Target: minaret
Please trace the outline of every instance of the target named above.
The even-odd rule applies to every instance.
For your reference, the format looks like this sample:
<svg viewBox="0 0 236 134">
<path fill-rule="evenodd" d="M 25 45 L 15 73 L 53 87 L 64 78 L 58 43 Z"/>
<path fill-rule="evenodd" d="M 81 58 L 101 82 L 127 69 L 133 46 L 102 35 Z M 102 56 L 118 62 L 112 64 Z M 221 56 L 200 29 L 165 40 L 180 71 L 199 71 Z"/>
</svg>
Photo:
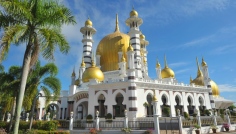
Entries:
<svg viewBox="0 0 236 134">
<path fill-rule="evenodd" d="M 131 120 L 136 118 L 137 116 L 138 107 L 137 106 L 137 92 L 135 81 L 134 83 L 135 77 L 135 75 L 136 71 L 135 73 L 134 58 L 134 53 L 133 48 L 130 44 L 127 50 L 128 68 L 127 72 L 128 76 L 128 80 L 129 84 L 127 90 L 128 99 L 127 108 L 129 112 L 128 111 L 128 116 Z"/>
<path fill-rule="evenodd" d="M 207 85 L 209 80 L 209 75 L 207 63 L 205 62 L 203 58 L 202 59 L 202 64 L 201 62 L 202 68 L 202 69 L 204 80 L 204 85 Z"/>
<path fill-rule="evenodd" d="M 125 77 L 126 75 L 126 58 L 125 60 L 124 53 L 119 63 L 119 74 L 121 77 Z"/>
<path fill-rule="evenodd" d="M 74 67 L 71 77 L 71 85 L 74 85 L 75 84 L 75 80 L 76 74 L 75 73 L 75 69 Z"/>
<path fill-rule="evenodd" d="M 191 76 L 190 75 L 190 83 L 191 85 L 193 80 Z"/>
<path fill-rule="evenodd" d="M 162 79 L 161 74 L 161 66 L 158 60 L 157 59 L 156 67 L 157 79 L 160 80 Z"/>
<path fill-rule="evenodd" d="M 130 13 L 130 19 L 129 17 L 126 21 L 126 25 L 130 27 L 130 29 L 129 33 L 128 33 L 130 37 L 130 41 L 132 46 L 134 49 L 135 54 L 134 61 L 136 71 L 135 76 L 139 78 L 142 78 L 141 65 L 140 48 L 140 34 L 139 27 L 143 22 L 144 21 L 140 18 L 138 18 L 138 12 L 133 9 Z"/>
<path fill-rule="evenodd" d="M 86 66 L 86 64 L 84 62 L 84 58 L 82 58 L 81 67 L 80 65 L 79 74 L 79 79 L 82 84 L 83 80 L 82 82 L 82 76 L 85 70 Z"/>
<path fill-rule="evenodd" d="M 80 31 L 83 35 L 82 44 L 83 42 L 83 56 L 86 67 L 86 68 L 91 66 L 91 59 L 92 45 L 93 41 L 92 36 L 96 33 L 96 29 L 92 27 L 92 23 L 88 17 L 88 20 L 85 22 L 85 26 L 80 29 Z"/>
<path fill-rule="evenodd" d="M 146 47 L 149 43 L 146 39 L 145 41 L 145 35 L 141 33 L 140 36 L 141 50 L 143 58 L 144 64 L 146 60 L 147 63 L 147 55 L 148 53 Z M 148 66 L 146 63 L 145 66 L 142 68 L 145 68 L 146 73 L 148 76 Z"/>
</svg>

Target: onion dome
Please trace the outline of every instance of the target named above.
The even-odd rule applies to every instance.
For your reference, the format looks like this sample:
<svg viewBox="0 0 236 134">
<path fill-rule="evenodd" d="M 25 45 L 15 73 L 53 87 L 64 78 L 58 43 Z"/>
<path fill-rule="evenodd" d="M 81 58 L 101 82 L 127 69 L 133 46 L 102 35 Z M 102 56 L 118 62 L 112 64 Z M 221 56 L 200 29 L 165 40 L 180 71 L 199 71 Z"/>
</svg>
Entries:
<svg viewBox="0 0 236 134">
<path fill-rule="evenodd" d="M 75 81 L 75 85 L 78 85 L 76 86 L 80 85 L 80 80 L 78 79 L 76 80 Z"/>
<path fill-rule="evenodd" d="M 130 17 L 138 17 L 138 13 L 135 9 L 134 11 L 134 7 L 130 13 Z"/>
<path fill-rule="evenodd" d="M 140 38 L 141 40 L 145 40 L 145 35 L 144 34 L 140 34 Z"/>
<path fill-rule="evenodd" d="M 159 62 L 157 60 L 156 67 L 156 68 L 160 68 L 161 67 Z"/>
<path fill-rule="evenodd" d="M 133 48 L 131 44 L 129 44 L 129 48 L 128 46 L 127 51 L 133 51 Z"/>
<path fill-rule="evenodd" d="M 197 67 L 198 67 L 197 76 L 190 84 L 194 83 L 195 85 L 204 86 L 204 82 L 203 75 L 201 71 L 199 65 L 198 60 L 196 57 Z"/>
<path fill-rule="evenodd" d="M 153 101 L 158 101 L 157 97 L 156 96 L 155 92 L 154 90 L 154 94 L 152 100 Z"/>
<path fill-rule="evenodd" d="M 207 64 L 202 57 L 202 64 L 201 62 L 202 67 L 207 66 Z"/>
<path fill-rule="evenodd" d="M 146 59 L 143 60 L 144 64 L 146 64 L 147 63 Z"/>
<path fill-rule="evenodd" d="M 126 60 L 124 56 L 124 53 L 121 59 L 122 62 L 126 62 Z"/>
<path fill-rule="evenodd" d="M 75 71 L 75 70 L 74 68 L 71 76 L 71 77 L 75 77 L 76 76 Z"/>
<path fill-rule="evenodd" d="M 120 51 L 121 45 L 122 47 L 122 51 L 125 55 L 124 54 L 125 59 L 127 57 L 126 55 L 127 49 L 129 46 L 130 36 L 119 31 L 118 18 L 118 14 L 116 17 L 116 23 L 115 32 L 108 35 L 103 38 L 99 43 L 97 49 L 96 53 L 97 52 L 99 51 L 101 57 L 100 58 L 100 63 L 101 69 L 103 72 L 117 70 L 119 69 L 118 65 L 119 61 L 118 52 Z"/>
<path fill-rule="evenodd" d="M 165 57 L 165 67 L 166 68 L 162 69 L 161 74 L 162 78 L 174 78 L 175 76 L 174 71 L 168 67 L 166 59 L 166 55 Z"/>
<path fill-rule="evenodd" d="M 88 18 L 85 22 L 85 26 L 91 26 L 92 28 L 92 21 Z"/>
<path fill-rule="evenodd" d="M 96 67 L 94 62 L 92 59 L 92 66 L 87 68 L 84 72 L 82 76 L 82 80 L 85 84 L 85 82 L 89 82 L 90 79 L 95 79 L 99 81 L 103 81 L 104 79 L 104 75 L 102 71 L 97 67 Z"/>
<path fill-rule="evenodd" d="M 85 63 L 83 58 L 82 57 L 81 67 L 85 67 Z"/>
<path fill-rule="evenodd" d="M 214 97 L 218 97 L 220 93 L 219 90 L 218 85 L 212 80 L 211 79 L 210 83 L 212 90 L 212 94 Z"/>
</svg>

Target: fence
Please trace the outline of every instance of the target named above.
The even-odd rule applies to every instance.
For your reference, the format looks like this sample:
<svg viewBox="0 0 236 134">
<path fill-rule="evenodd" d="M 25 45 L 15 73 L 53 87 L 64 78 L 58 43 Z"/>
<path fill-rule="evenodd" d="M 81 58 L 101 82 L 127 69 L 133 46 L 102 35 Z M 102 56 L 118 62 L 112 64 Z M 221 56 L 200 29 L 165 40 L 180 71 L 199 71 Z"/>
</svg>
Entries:
<svg viewBox="0 0 236 134">
<path fill-rule="evenodd" d="M 112 130 L 110 129 L 115 130 L 121 130 L 119 129 L 124 128 L 124 121 L 108 121 L 110 122 L 106 121 L 100 121 L 99 124 L 99 128 L 101 128 L 103 130 Z"/>
<path fill-rule="evenodd" d="M 231 125 L 232 124 L 236 124 L 236 116 L 230 116 Z"/>
</svg>

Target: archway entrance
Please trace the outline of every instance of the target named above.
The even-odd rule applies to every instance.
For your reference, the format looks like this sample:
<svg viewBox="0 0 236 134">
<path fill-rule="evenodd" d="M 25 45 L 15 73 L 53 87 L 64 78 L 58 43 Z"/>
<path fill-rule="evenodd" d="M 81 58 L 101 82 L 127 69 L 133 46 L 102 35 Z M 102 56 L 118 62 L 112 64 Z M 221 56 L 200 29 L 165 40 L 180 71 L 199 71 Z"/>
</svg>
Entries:
<svg viewBox="0 0 236 134">
<path fill-rule="evenodd" d="M 116 101 L 116 105 L 113 105 L 113 117 L 124 117 L 124 110 L 126 109 L 126 105 L 124 105 L 122 104 L 124 99 L 123 95 L 120 93 L 119 92 L 116 96 L 115 101 Z"/>
<path fill-rule="evenodd" d="M 88 103 L 89 102 L 85 101 L 83 102 L 78 105 L 76 111 L 77 109 L 77 113 L 75 117 L 75 118 L 79 120 L 86 118 L 87 115 Z"/>
<path fill-rule="evenodd" d="M 147 115 L 145 116 L 149 117 L 152 117 L 153 115 L 153 110 L 152 99 L 152 95 L 150 94 L 148 94 L 146 98 L 148 104 L 144 107 L 146 107 L 146 111 Z"/>
<path fill-rule="evenodd" d="M 180 115 L 182 115 L 183 111 L 183 106 L 181 104 L 181 99 L 179 95 L 176 95 L 175 100 L 176 103 L 175 108 L 176 116 L 177 114 L 177 110 L 180 110 Z"/>
<path fill-rule="evenodd" d="M 100 96 L 99 94 L 98 100 L 97 100 L 99 105 L 97 106 L 95 106 L 94 116 L 95 114 L 96 116 L 96 111 L 99 111 L 99 117 L 105 117 L 107 113 L 107 107 L 108 106 L 104 105 L 105 99 L 104 95 L 102 93 Z"/>
<path fill-rule="evenodd" d="M 46 110 L 45 118 L 46 120 L 46 115 L 49 114 L 49 118 L 53 120 L 53 119 L 56 120 L 54 119 L 59 119 L 59 106 L 56 104 L 49 104 L 48 108 Z"/>
<path fill-rule="evenodd" d="M 188 105 L 189 103 L 188 107 L 188 111 L 189 115 L 193 115 L 194 111 L 194 107 L 195 108 L 192 104 L 193 104 L 193 100 L 189 95 L 187 99 L 188 101 Z"/>
<path fill-rule="evenodd" d="M 169 117 L 170 115 L 170 106 L 166 104 L 168 104 L 167 101 L 168 101 L 166 95 L 163 94 L 161 98 L 163 105 L 161 106 L 162 112 L 162 116 L 165 117 Z"/>
<path fill-rule="evenodd" d="M 200 106 L 199 107 L 200 115 L 203 116 L 204 116 L 204 112 L 206 108 L 204 105 L 204 101 L 202 97 L 199 97 L 199 102 Z"/>
</svg>

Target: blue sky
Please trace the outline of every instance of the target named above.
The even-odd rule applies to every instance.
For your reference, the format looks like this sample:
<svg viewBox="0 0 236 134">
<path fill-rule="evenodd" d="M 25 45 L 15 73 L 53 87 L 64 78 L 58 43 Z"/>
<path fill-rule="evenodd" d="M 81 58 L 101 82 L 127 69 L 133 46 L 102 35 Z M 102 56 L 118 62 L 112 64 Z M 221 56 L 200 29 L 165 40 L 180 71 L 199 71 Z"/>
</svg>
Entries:
<svg viewBox="0 0 236 134">
<path fill-rule="evenodd" d="M 62 89 L 68 91 L 71 79 L 70 77 L 74 66 L 78 77 L 78 72 L 81 61 L 82 51 L 82 35 L 79 31 L 89 16 L 97 32 L 94 36 L 93 50 L 95 51 L 98 44 L 101 39 L 108 34 L 113 32 L 115 27 L 115 20 L 116 12 L 119 16 L 119 21 L 120 31 L 126 33 L 130 30 L 125 24 L 125 20 L 129 17 L 129 13 L 134 5 L 135 10 L 139 13 L 139 17 L 143 19 L 143 23 L 140 28 L 142 32 L 146 37 L 150 44 L 147 48 L 148 52 L 148 60 L 149 74 L 151 78 L 156 78 L 155 66 L 157 56 L 163 68 L 164 64 L 164 55 L 166 54 L 169 67 L 173 69 L 176 78 L 179 82 L 183 82 L 189 84 L 189 77 L 195 78 L 197 74 L 197 70 L 195 58 L 198 57 L 200 62 L 203 56 L 208 65 L 211 79 L 217 83 L 220 89 L 220 95 L 225 98 L 236 101 L 236 58 L 236 1 L 232 0 L 159 0 L 61 0 L 61 2 L 71 9 L 77 20 L 77 24 L 73 26 L 63 26 L 63 32 L 71 46 L 70 52 L 66 55 L 60 54 L 57 50 L 55 53 L 55 63 L 59 68 L 59 72 L 58 76 L 62 82 Z M 12 46 L 8 58 L 3 63 L 6 69 L 12 65 L 22 65 L 23 53 L 26 46 L 23 45 L 18 47 Z M 40 57 L 40 59 L 44 64 L 48 62 Z"/>
</svg>

